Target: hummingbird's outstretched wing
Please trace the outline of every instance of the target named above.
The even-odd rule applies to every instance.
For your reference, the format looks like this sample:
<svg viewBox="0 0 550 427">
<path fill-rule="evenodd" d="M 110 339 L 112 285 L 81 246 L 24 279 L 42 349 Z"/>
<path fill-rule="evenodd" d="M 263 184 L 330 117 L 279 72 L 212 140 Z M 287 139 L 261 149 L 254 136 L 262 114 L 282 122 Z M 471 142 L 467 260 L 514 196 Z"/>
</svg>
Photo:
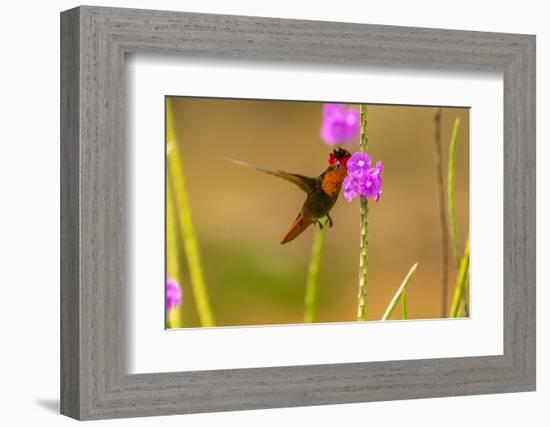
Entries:
<svg viewBox="0 0 550 427">
<path fill-rule="evenodd" d="M 260 167 L 244 162 L 237 160 L 231 159 L 227 159 L 239 165 L 257 170 L 273 176 L 281 178 L 295 184 L 301 189 L 308 194 L 309 194 L 319 187 L 319 181 L 317 178 L 313 178 L 297 174 L 289 173 L 284 171 L 278 170 L 269 169 Z"/>
</svg>

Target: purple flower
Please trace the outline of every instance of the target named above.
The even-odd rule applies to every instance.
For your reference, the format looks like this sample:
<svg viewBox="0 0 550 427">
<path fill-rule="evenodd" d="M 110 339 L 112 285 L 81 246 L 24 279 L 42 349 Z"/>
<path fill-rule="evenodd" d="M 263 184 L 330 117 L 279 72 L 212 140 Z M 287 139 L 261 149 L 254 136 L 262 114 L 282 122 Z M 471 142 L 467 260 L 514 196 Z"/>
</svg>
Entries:
<svg viewBox="0 0 550 427">
<path fill-rule="evenodd" d="M 349 201 L 359 196 L 365 197 L 366 199 L 375 198 L 375 201 L 378 201 L 382 192 L 382 178 L 383 166 L 381 162 L 377 162 L 376 167 L 371 167 L 372 163 L 370 156 L 366 153 L 362 152 L 355 152 L 347 163 L 347 175 L 343 183 L 344 193 L 344 197 Z"/>
<path fill-rule="evenodd" d="M 166 284 L 166 308 L 167 312 L 181 304 L 182 297 L 182 293 L 181 289 L 179 285 L 175 280 L 168 278 Z"/>
<path fill-rule="evenodd" d="M 325 104 L 323 108 L 323 120 L 321 126 L 320 137 L 329 145 L 334 145 L 342 143 L 349 143 L 354 141 L 358 136 L 360 129 L 360 118 L 359 111 L 354 108 L 347 108 L 341 104 Z"/>
</svg>

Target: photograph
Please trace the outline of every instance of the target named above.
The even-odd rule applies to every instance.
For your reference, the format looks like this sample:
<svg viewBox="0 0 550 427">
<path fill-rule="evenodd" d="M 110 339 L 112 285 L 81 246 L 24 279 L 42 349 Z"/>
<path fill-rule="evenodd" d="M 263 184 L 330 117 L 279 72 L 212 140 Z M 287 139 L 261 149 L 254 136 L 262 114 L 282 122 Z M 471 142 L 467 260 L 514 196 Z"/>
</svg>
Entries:
<svg viewBox="0 0 550 427">
<path fill-rule="evenodd" d="M 366 321 L 391 321 L 470 317 L 470 287 L 479 285 L 469 281 L 469 107 L 457 106 L 384 105 L 365 102 L 314 101 L 183 97 L 167 95 L 165 99 L 165 265 L 166 329 L 210 327 L 235 327 Z"/>
</svg>

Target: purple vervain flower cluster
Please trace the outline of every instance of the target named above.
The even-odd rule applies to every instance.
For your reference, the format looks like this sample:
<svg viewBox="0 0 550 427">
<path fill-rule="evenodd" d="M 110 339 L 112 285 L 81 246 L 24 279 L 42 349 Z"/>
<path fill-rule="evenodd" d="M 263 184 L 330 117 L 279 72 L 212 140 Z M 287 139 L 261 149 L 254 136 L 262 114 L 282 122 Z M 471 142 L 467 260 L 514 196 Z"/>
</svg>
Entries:
<svg viewBox="0 0 550 427">
<path fill-rule="evenodd" d="M 182 300 L 182 292 L 180 287 L 176 280 L 168 278 L 166 282 L 166 311 L 168 312 L 172 309 L 180 305 Z"/>
<path fill-rule="evenodd" d="M 329 145 L 334 145 L 342 143 L 352 143 L 357 137 L 360 130 L 360 116 L 359 111 L 355 108 L 348 108 L 341 104 L 329 104 L 324 104 L 323 111 L 323 117 L 320 134 L 322 139 Z"/>
<path fill-rule="evenodd" d="M 370 156 L 364 152 L 355 152 L 347 163 L 347 175 L 343 183 L 344 196 L 349 202 L 357 197 L 361 196 L 367 199 L 373 198 L 378 201 L 382 192 L 382 179 L 383 165 L 381 161 L 377 162 L 375 167 L 371 167 L 372 163 Z"/>
</svg>

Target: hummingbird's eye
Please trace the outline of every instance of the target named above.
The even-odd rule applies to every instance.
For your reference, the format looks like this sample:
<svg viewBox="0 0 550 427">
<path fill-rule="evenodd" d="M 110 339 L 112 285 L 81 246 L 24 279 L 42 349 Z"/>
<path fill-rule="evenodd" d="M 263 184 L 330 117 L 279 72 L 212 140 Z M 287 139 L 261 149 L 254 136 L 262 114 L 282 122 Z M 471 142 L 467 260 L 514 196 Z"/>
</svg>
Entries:
<svg viewBox="0 0 550 427">
<path fill-rule="evenodd" d="M 337 170 L 338 169 L 340 168 L 340 161 L 337 161 L 335 166 Z"/>
</svg>

